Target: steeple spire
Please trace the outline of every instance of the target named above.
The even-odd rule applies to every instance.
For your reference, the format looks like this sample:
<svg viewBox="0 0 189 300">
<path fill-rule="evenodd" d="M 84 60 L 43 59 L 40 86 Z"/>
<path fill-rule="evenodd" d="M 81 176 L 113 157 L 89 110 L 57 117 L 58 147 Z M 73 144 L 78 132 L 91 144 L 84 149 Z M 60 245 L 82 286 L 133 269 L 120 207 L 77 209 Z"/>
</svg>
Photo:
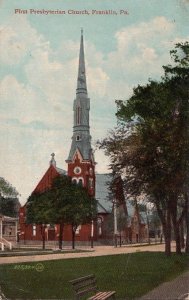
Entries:
<svg viewBox="0 0 189 300">
<path fill-rule="evenodd" d="M 76 98 L 73 105 L 74 116 L 73 121 L 73 132 L 71 148 L 69 154 L 67 161 L 68 162 L 72 161 L 77 150 L 79 151 L 84 161 L 90 161 L 92 153 L 91 152 L 91 143 L 90 128 L 89 119 L 90 103 L 90 99 L 88 98 L 86 80 L 84 52 L 83 33 L 83 29 L 81 29 L 81 37 L 79 57 L 79 63 L 78 74 L 76 94 Z"/>
<path fill-rule="evenodd" d="M 91 147 L 90 122 L 89 118 L 90 106 L 90 99 L 88 98 L 87 89 L 85 67 L 84 51 L 83 34 L 83 29 L 81 29 L 81 38 L 79 56 L 79 63 L 77 85 L 76 94 L 76 98 L 74 99 L 73 108 L 74 117 L 73 120 L 73 130 L 72 141 L 70 150 L 67 161 L 68 165 L 68 175 L 75 181 L 79 183 L 82 182 L 83 186 L 87 188 L 89 195 L 94 196 L 95 194 L 95 163 L 93 153 Z"/>
<path fill-rule="evenodd" d="M 81 37 L 80 46 L 79 63 L 78 73 L 77 84 L 76 95 L 81 94 L 86 94 L 87 96 L 87 86 L 86 81 L 85 64 L 84 50 L 83 33 L 83 28 L 81 28 Z"/>
</svg>

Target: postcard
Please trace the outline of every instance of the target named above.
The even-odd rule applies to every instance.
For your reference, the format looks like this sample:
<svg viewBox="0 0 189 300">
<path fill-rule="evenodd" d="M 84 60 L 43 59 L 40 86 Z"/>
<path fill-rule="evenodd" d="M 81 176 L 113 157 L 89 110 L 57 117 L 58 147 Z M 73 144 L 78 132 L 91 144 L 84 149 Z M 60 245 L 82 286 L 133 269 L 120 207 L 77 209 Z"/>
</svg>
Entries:
<svg viewBox="0 0 189 300">
<path fill-rule="evenodd" d="M 144 213 L 138 214 L 136 207 L 124 202 L 118 213 L 114 200 L 108 201 L 109 190 L 106 185 L 111 173 L 110 159 L 97 145 L 97 141 L 105 139 L 111 130 L 117 126 L 117 100 L 128 100 L 132 96 L 134 87 L 147 84 L 148 80 L 161 80 L 164 71 L 162 66 L 172 63 L 170 53 L 177 43 L 185 43 L 188 39 L 188 22 L 189 4 L 188 0 L 37 0 L 0 0 L 1 26 L 0 50 L 1 76 L 0 88 L 1 92 L 0 113 L 1 118 L 0 135 L 1 152 L 0 157 L 0 177 L 19 193 L 13 196 L 18 199 L 17 215 L 9 215 L 9 208 L 0 211 L 0 244 L 1 248 L 0 265 L 1 272 L 0 289 L 0 299 L 73 299 L 80 296 L 77 288 L 74 297 L 74 289 L 77 285 L 77 279 L 84 284 L 89 281 L 98 283 L 88 289 L 106 292 L 103 299 L 138 299 L 164 282 L 175 278 L 187 269 L 186 257 L 172 257 L 165 263 L 162 226 L 159 222 L 149 230 L 147 217 Z M 26 221 L 26 204 L 29 197 L 37 192 L 41 192 L 51 185 L 53 178 L 60 175 L 71 176 L 73 182 L 87 187 L 90 196 L 96 198 L 98 209 L 98 217 L 92 221 L 74 225 L 65 225 L 62 240 L 64 245 L 60 247 L 61 223 L 53 224 L 49 221 L 34 222 L 28 225 Z M 7 199 L 12 195 L 0 188 L 0 198 Z M 125 223 L 123 214 L 127 214 L 127 234 L 122 234 Z M 118 185 L 118 194 L 123 193 L 124 186 Z M 73 248 L 73 231 L 76 244 Z M 186 289 L 177 296 L 188 293 Z M 152 241 L 149 245 L 149 235 Z"/>
</svg>

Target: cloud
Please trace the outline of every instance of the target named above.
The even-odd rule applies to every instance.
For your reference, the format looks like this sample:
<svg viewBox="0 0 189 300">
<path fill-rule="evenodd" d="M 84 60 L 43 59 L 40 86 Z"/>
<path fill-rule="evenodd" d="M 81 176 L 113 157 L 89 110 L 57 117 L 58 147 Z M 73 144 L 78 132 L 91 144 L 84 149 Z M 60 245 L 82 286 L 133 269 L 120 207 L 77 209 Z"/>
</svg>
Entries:
<svg viewBox="0 0 189 300">
<path fill-rule="evenodd" d="M 23 202 L 31 192 L 49 165 L 50 153 L 55 152 L 58 166 L 66 168 L 65 160 L 68 154 L 71 142 L 73 113 L 72 109 L 75 96 L 78 62 L 79 43 L 71 40 L 63 41 L 58 49 L 54 49 L 52 44 L 30 24 L 25 16 L 15 16 L 2 29 L 2 44 L 1 61 L 6 71 L 1 83 L 1 91 L 0 116 L 2 121 L 0 131 L 1 154 L 3 158 L 1 164 L 2 171 L 1 175 L 15 185 L 23 196 Z M 162 64 L 169 64 L 169 51 L 175 42 L 183 39 L 176 34 L 175 24 L 160 16 L 149 21 L 118 29 L 114 36 L 116 47 L 114 51 L 105 54 L 86 38 L 85 45 L 87 80 L 89 95 L 91 99 L 91 131 L 94 143 L 96 139 L 105 137 L 107 130 L 111 128 L 116 124 L 115 114 L 116 108 L 114 99 L 127 99 L 132 93 L 133 86 L 139 83 L 146 83 L 149 77 L 158 78 L 162 75 Z M 97 168 L 98 172 L 107 172 L 108 159 L 98 150 L 96 154 Z M 14 72 L 9 68 L 13 66 Z"/>
<path fill-rule="evenodd" d="M 26 57 L 31 55 L 31 51 L 39 46 L 44 48 L 44 49 L 48 48 L 48 43 L 43 36 L 38 33 L 30 24 L 25 16 L 16 15 L 10 19 L 8 19 L 0 29 L 1 31 L 1 50 L 0 59 L 1 63 L 11 65 L 17 65 L 21 63 Z"/>
<path fill-rule="evenodd" d="M 156 17 L 148 22 L 142 22 L 136 25 L 133 25 L 129 27 L 123 28 L 118 31 L 115 36 L 117 40 L 118 50 L 118 52 L 123 53 L 121 52 L 125 53 L 125 49 L 128 52 L 132 52 L 136 53 L 140 52 L 140 48 L 150 43 L 152 45 L 157 46 L 159 41 L 160 42 L 168 35 L 172 34 L 175 26 L 172 22 L 168 21 L 165 17 L 161 16 L 160 17 Z"/>
<path fill-rule="evenodd" d="M 157 17 L 151 21 L 145 23 L 143 22 L 134 26 L 131 26 L 127 28 L 123 28 L 116 33 L 117 45 L 117 51 L 110 53 L 109 60 L 113 61 L 113 66 L 117 66 L 121 68 L 122 72 L 127 75 L 129 83 L 130 82 L 140 77 L 142 80 L 149 77 L 153 75 L 155 76 L 160 75 L 162 63 L 167 62 L 168 56 L 170 54 L 166 53 L 166 49 L 161 47 L 163 41 L 172 38 L 174 30 L 174 25 L 170 22 L 164 17 Z"/>
<path fill-rule="evenodd" d="M 101 68 L 99 67 L 93 68 L 89 67 L 88 70 L 88 79 L 89 85 L 88 83 L 89 89 L 89 91 L 93 91 L 93 94 L 95 94 L 95 96 L 103 97 L 106 93 L 108 83 L 109 79 L 109 77 L 105 71 Z"/>
</svg>

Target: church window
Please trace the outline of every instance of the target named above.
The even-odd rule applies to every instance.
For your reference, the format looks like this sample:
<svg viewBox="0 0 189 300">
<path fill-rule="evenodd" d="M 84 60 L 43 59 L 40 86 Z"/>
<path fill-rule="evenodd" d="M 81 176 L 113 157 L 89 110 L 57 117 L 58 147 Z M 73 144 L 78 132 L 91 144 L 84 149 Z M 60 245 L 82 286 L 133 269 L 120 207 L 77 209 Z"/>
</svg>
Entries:
<svg viewBox="0 0 189 300">
<path fill-rule="evenodd" d="M 77 180 L 76 179 L 72 179 L 72 182 L 75 184 L 77 184 Z"/>
<path fill-rule="evenodd" d="M 33 236 L 36 236 L 36 225 L 34 223 L 32 230 Z"/>
<path fill-rule="evenodd" d="M 92 177 L 93 173 L 93 169 L 91 167 L 89 170 L 89 173 Z"/>
<path fill-rule="evenodd" d="M 99 217 L 97 220 L 98 230 L 98 235 L 101 236 L 102 234 L 102 218 Z"/>
<path fill-rule="evenodd" d="M 80 177 L 78 184 L 82 186 L 83 185 L 83 181 Z"/>
<path fill-rule="evenodd" d="M 78 235 L 79 235 L 81 229 L 81 225 L 79 225 L 76 230 L 75 234 Z"/>
<path fill-rule="evenodd" d="M 79 125 L 81 124 L 81 108 L 79 105 L 76 109 L 76 124 Z"/>
<path fill-rule="evenodd" d="M 84 185 L 84 181 L 82 177 L 79 177 L 78 180 L 78 184 L 82 186 Z"/>
<path fill-rule="evenodd" d="M 89 188 L 93 188 L 93 179 L 91 178 L 89 178 L 89 182 L 88 185 L 89 183 Z"/>
<path fill-rule="evenodd" d="M 79 135 L 76 136 L 76 141 L 80 141 L 81 139 Z"/>
<path fill-rule="evenodd" d="M 74 170 L 75 175 L 76 174 L 80 174 L 81 172 L 81 168 L 79 167 L 75 167 Z"/>
</svg>

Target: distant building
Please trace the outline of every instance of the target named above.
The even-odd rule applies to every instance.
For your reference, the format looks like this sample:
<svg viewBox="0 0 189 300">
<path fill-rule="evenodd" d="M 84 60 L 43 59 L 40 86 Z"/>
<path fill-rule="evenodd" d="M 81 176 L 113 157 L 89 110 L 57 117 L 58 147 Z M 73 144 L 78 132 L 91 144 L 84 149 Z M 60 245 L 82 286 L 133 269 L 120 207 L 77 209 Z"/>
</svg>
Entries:
<svg viewBox="0 0 189 300">
<path fill-rule="evenodd" d="M 18 222 L 18 218 L 15 218 L 3 215 L 0 214 L 0 249 L 2 245 L 2 243 L 6 245 L 4 246 L 7 246 L 7 241 L 10 242 L 17 242 Z"/>
</svg>

